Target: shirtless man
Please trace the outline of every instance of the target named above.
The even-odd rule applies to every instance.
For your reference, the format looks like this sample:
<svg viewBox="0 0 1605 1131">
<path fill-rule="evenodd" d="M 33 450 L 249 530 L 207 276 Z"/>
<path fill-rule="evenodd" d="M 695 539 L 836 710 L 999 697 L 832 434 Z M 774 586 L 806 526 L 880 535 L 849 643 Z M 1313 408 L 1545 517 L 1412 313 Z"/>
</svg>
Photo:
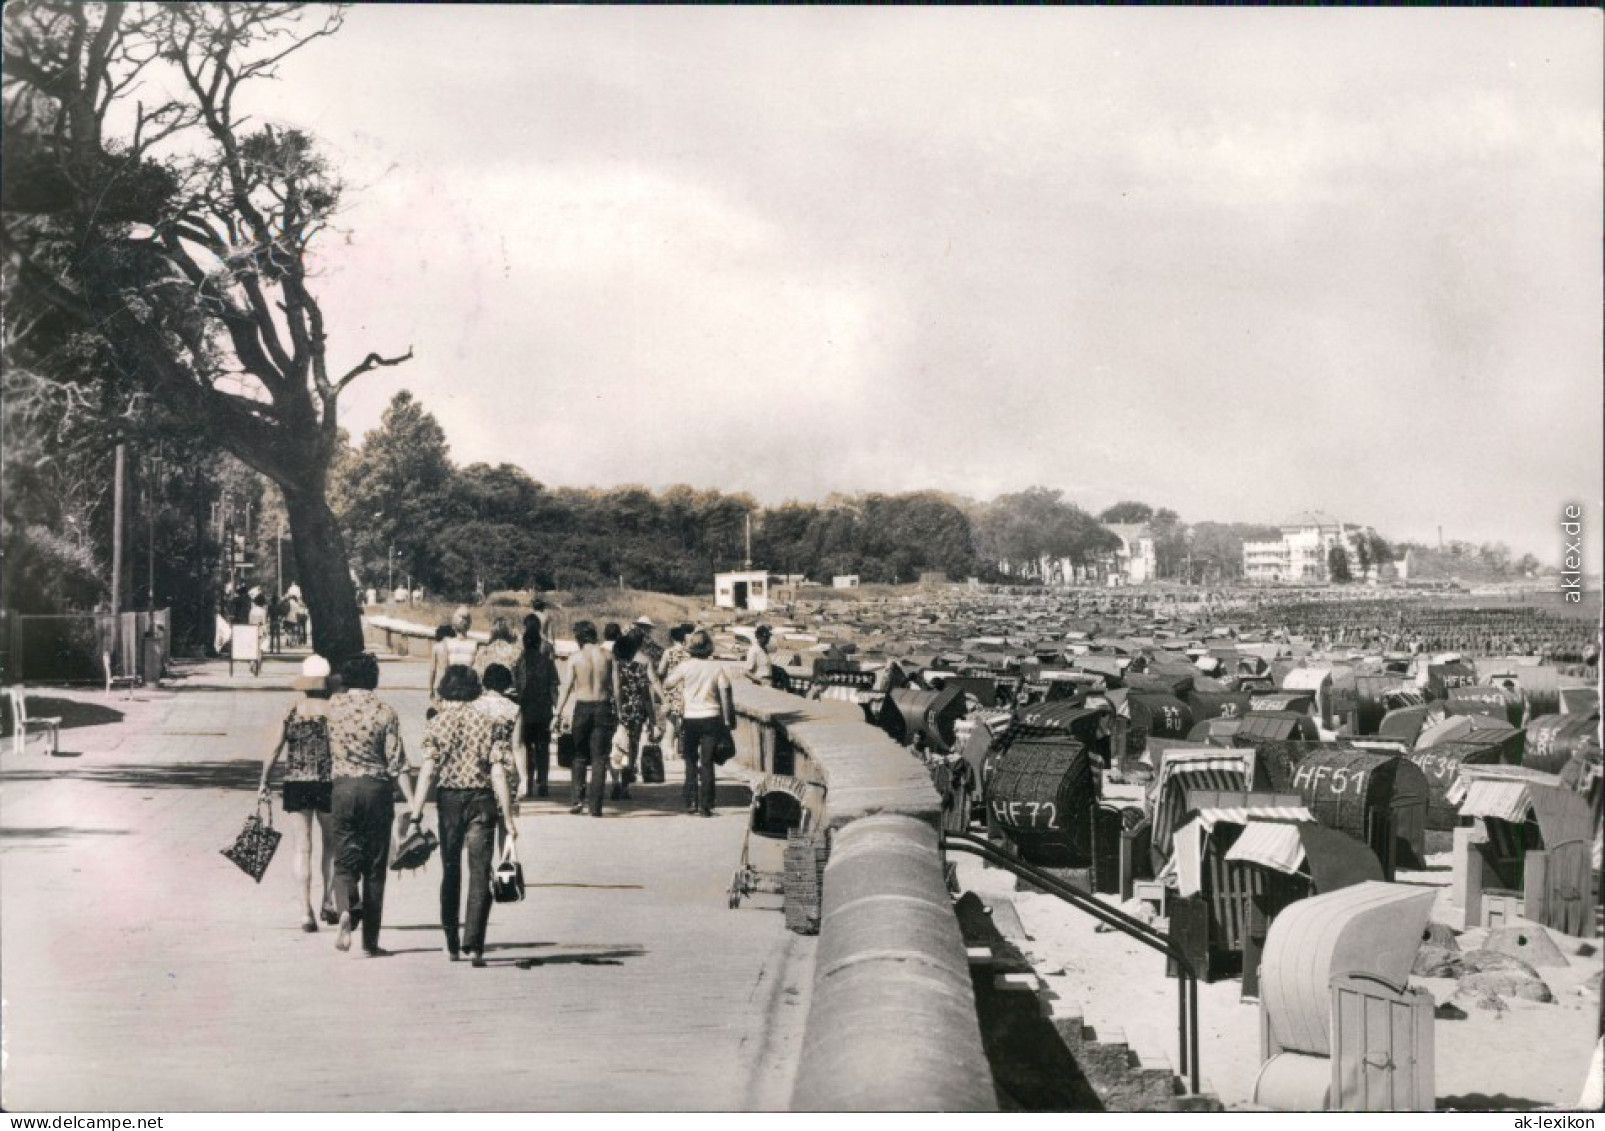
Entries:
<svg viewBox="0 0 1605 1131">
<path fill-rule="evenodd" d="M 595 624 L 587 620 L 575 623 L 573 632 L 580 649 L 569 662 L 570 678 L 564 688 L 556 710 L 560 720 L 571 697 L 575 702 L 569 726 L 575 742 L 571 814 L 586 812 L 588 800 L 591 817 L 602 817 L 602 801 L 610 749 L 617 722 L 615 707 L 619 697 L 618 673 L 611 654 L 600 646 Z M 590 778 L 587 798 L 588 769 Z"/>
</svg>

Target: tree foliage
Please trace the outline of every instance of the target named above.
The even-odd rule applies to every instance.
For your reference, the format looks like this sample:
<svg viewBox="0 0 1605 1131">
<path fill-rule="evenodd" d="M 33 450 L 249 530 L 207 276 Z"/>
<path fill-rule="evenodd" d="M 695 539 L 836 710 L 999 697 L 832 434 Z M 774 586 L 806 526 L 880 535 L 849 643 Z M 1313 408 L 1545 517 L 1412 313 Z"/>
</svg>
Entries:
<svg viewBox="0 0 1605 1131">
<path fill-rule="evenodd" d="M 1088 563 L 1094 556 L 1117 549 L 1120 540 L 1104 528 L 1089 513 L 1062 499 L 1062 492 L 1034 486 L 1022 492 L 1000 496 L 985 509 L 976 528 L 977 546 L 982 559 L 1007 564 L 1010 574 L 1029 574 L 1044 559 L 1068 558 L 1080 563 Z"/>
<path fill-rule="evenodd" d="M 82 4 L 66 0 L 16 0 L 4 10 L 5 177 L 3 247 L 14 306 L 40 340 L 9 343 L 40 378 L 85 389 L 84 400 L 100 402 L 112 426 L 154 404 L 153 421 L 165 414 L 198 423 L 216 443 L 277 484 L 282 492 L 318 648 L 334 659 L 362 647 L 341 535 L 325 500 L 326 475 L 338 445 L 337 404 L 341 392 L 362 373 L 407 359 L 370 353 L 341 372 L 330 367 L 330 333 L 312 288 L 306 255 L 333 218 L 342 186 L 309 137 L 300 131 L 248 125 L 238 108 L 241 90 L 272 78 L 285 57 L 340 28 L 340 8 L 295 4 Z M 141 79 L 157 69 L 175 75 L 181 92 L 165 102 L 143 102 Z M 64 353 L 49 348 L 54 336 L 72 346 Z M 122 133 L 108 132 L 113 120 L 129 122 Z"/>
<path fill-rule="evenodd" d="M 1098 517 L 1100 522 L 1116 524 L 1138 524 L 1147 522 L 1154 517 L 1154 508 L 1145 503 L 1134 501 L 1121 501 L 1105 509 Z"/>
<path fill-rule="evenodd" d="M 1329 579 L 1336 583 L 1350 583 L 1353 579 L 1350 567 L 1348 550 L 1340 544 L 1333 544 L 1328 551 L 1328 571 Z"/>
</svg>

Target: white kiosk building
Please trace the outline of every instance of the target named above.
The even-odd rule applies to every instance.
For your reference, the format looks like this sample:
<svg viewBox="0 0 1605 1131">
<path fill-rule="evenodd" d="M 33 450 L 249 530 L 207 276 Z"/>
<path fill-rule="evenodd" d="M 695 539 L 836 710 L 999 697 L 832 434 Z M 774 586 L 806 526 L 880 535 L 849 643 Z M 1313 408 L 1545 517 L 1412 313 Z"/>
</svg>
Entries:
<svg viewBox="0 0 1605 1131">
<path fill-rule="evenodd" d="M 771 586 L 771 575 L 765 570 L 745 570 L 735 572 L 719 573 L 715 574 L 715 605 L 720 608 L 743 609 L 761 612 L 768 610 Z"/>
</svg>

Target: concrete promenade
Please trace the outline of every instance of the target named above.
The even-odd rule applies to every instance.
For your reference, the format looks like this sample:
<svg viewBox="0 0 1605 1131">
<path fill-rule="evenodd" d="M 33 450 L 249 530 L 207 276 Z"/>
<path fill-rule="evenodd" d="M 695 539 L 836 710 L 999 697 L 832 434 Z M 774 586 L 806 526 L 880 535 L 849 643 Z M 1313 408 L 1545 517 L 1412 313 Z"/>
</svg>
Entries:
<svg viewBox="0 0 1605 1131">
<path fill-rule="evenodd" d="M 60 758 L 50 759 L 37 739 L 19 756 L 6 738 L 0 757 L 0 999 L 4 1057 L 0 1102 L 8 1111 L 595 1110 L 783 1110 L 790 1096 L 810 992 L 814 940 L 785 931 L 778 896 L 755 896 L 732 912 L 724 894 L 747 826 L 747 791 L 736 771 L 721 781 L 719 818 L 699 821 L 680 811 L 680 762 L 669 762 L 669 784 L 632 787 L 636 800 L 609 804 L 603 821 L 567 814 L 567 772 L 553 768 L 553 798 L 523 803 L 520 844 L 530 891 L 525 902 L 492 908 L 485 969 L 446 962 L 438 920 L 439 859 L 418 873 L 390 877 L 382 944 L 394 954 L 377 960 L 335 951 L 333 928 L 302 934 L 292 867 L 293 835 L 275 800 L 275 819 L 287 837 L 260 887 L 220 856 L 251 808 L 261 761 L 290 702 L 297 662 L 269 659 L 259 679 L 217 661 L 192 667 L 166 687 L 139 689 L 132 700 L 88 690 L 30 692 L 31 713 L 64 716 Z M 409 756 L 417 757 L 426 701 L 422 661 L 383 660 L 380 694 L 400 712 Z"/>
</svg>

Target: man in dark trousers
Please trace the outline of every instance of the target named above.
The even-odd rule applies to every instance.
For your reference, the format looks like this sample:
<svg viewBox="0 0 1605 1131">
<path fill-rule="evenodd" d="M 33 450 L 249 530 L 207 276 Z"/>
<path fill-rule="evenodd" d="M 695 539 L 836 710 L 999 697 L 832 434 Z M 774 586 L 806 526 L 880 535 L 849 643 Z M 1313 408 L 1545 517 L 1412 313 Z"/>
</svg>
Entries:
<svg viewBox="0 0 1605 1131">
<path fill-rule="evenodd" d="M 572 813 L 581 814 L 588 808 L 591 816 L 602 817 L 602 801 L 611 744 L 617 725 L 616 705 L 619 698 L 618 673 L 611 654 L 600 645 L 594 622 L 583 620 L 574 625 L 574 637 L 580 648 L 570 661 L 570 677 L 556 708 L 560 719 L 570 699 L 575 701 L 570 724 L 574 742 Z M 590 779 L 587 791 L 588 770 Z"/>
<path fill-rule="evenodd" d="M 544 637 L 540 620 L 533 614 L 527 618 L 522 641 L 523 653 L 516 665 L 514 673 L 516 696 L 520 712 L 520 738 L 525 751 L 525 779 L 529 797 L 547 797 L 552 721 L 560 692 L 560 678 L 552 656 L 552 645 Z"/>
<path fill-rule="evenodd" d="M 332 765 L 332 814 L 337 843 L 335 859 L 335 896 L 340 918 L 336 949 L 348 950 L 355 923 L 360 916 L 363 954 L 373 958 L 387 953 L 379 947 L 392 822 L 396 818 L 392 789 L 398 784 L 410 807 L 413 800 L 413 787 L 395 711 L 374 694 L 379 678 L 379 664 L 370 652 L 349 657 L 341 666 L 338 692 L 329 701 L 327 709 Z"/>
</svg>

